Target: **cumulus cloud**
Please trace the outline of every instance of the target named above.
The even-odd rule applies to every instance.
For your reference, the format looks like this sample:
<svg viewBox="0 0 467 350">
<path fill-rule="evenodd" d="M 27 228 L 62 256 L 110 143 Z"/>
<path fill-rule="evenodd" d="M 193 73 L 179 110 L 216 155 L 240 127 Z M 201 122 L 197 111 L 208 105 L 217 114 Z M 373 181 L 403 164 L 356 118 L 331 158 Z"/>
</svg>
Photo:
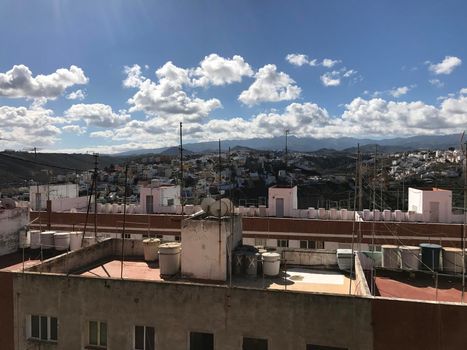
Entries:
<svg viewBox="0 0 467 350">
<path fill-rule="evenodd" d="M 89 80 L 85 75 L 82 69 L 73 65 L 68 69 L 64 68 L 60 68 L 53 73 L 48 75 L 38 75 L 34 77 L 28 67 L 24 65 L 15 65 L 12 69 L 4 73 L 0 73 L 0 96 L 11 98 L 20 98 L 35 99 L 39 98 L 54 99 L 63 94 L 66 89 L 77 84 L 86 84 Z"/>
<path fill-rule="evenodd" d="M 439 88 L 444 86 L 444 83 L 438 79 L 430 79 L 429 82 L 431 85 Z"/>
<path fill-rule="evenodd" d="M 236 83 L 240 82 L 244 76 L 248 77 L 253 75 L 253 71 L 249 64 L 244 61 L 243 57 L 236 55 L 230 59 L 221 57 L 216 54 L 211 54 L 205 57 L 200 63 L 200 66 L 193 70 L 191 74 L 194 78 L 192 82 L 193 86 L 201 86 L 205 87 L 209 85 L 222 85 Z"/>
<path fill-rule="evenodd" d="M 336 64 L 340 63 L 340 60 L 333 60 L 328 58 L 324 58 L 321 64 L 323 67 L 330 68 L 334 67 Z"/>
<path fill-rule="evenodd" d="M 462 60 L 460 58 L 453 56 L 445 56 L 445 58 L 439 63 L 434 64 L 432 63 L 429 64 L 429 70 L 435 74 L 437 75 L 442 74 L 451 74 L 454 69 L 462 64 Z"/>
<path fill-rule="evenodd" d="M 309 61 L 307 55 L 303 54 L 288 54 L 286 57 L 286 59 L 289 63 L 297 66 L 301 66 L 309 63 Z"/>
<path fill-rule="evenodd" d="M 32 108 L 20 107 L 0 106 L 0 124 L 3 139 L 7 134 L 8 144 L 12 148 L 15 144 L 19 149 L 26 145 L 35 146 L 50 145 L 57 141 L 61 131 L 56 125 L 64 123 L 64 119 L 59 117 L 55 117 L 53 111 L 48 109 L 31 107 Z"/>
<path fill-rule="evenodd" d="M 111 128 L 121 126 L 130 120 L 130 116 L 124 111 L 117 113 L 113 112 L 111 106 L 97 103 L 98 104 L 78 104 L 72 105 L 69 109 L 65 111 L 65 117 L 73 121 L 84 120 L 87 125 L 92 125 L 107 128 Z"/>
<path fill-rule="evenodd" d="M 177 67 L 170 60 L 156 71 L 157 82 L 141 77 L 140 69 L 137 65 L 127 69 L 128 75 L 123 84 L 128 87 L 137 87 L 138 91 L 127 101 L 131 105 L 130 112 L 142 111 L 152 116 L 156 116 L 168 119 L 172 117 L 181 117 L 185 120 L 194 121 L 206 117 L 213 110 L 221 107 L 220 101 L 216 98 L 205 100 L 189 95 L 183 90 L 184 86 L 188 86 L 191 84 L 190 75 L 190 70 Z"/>
<path fill-rule="evenodd" d="M 337 71 L 333 71 L 331 72 L 327 72 L 320 77 L 322 84 L 327 87 L 333 87 L 338 86 L 341 84 L 340 73 Z"/>
<path fill-rule="evenodd" d="M 84 100 L 86 95 L 85 91 L 84 91 L 80 89 L 77 90 L 72 92 L 67 95 L 66 98 L 70 100 Z"/>
<path fill-rule="evenodd" d="M 142 76 L 141 67 L 136 64 L 132 66 L 131 67 L 127 66 L 124 67 L 124 72 L 127 76 L 125 80 L 123 82 L 123 86 L 129 88 L 135 88 L 140 86 L 144 80 L 146 80 L 147 79 Z"/>
<path fill-rule="evenodd" d="M 243 91 L 237 99 L 246 105 L 251 106 L 264 102 L 275 102 L 287 100 L 292 100 L 298 98 L 301 92 L 301 88 L 296 85 L 294 80 L 284 72 L 277 72 L 277 67 L 272 64 L 268 64 L 258 70 L 258 71 L 255 75 L 255 80 L 248 89 Z"/>
<path fill-rule="evenodd" d="M 403 86 L 401 87 L 397 87 L 390 90 L 389 89 L 389 94 L 394 97 L 397 98 L 404 95 L 408 93 L 411 88 L 407 86 Z"/>
<path fill-rule="evenodd" d="M 111 130 L 103 130 L 105 131 L 100 131 L 92 132 L 90 133 L 90 137 L 95 138 L 111 138 L 114 136 L 114 132 Z"/>
<path fill-rule="evenodd" d="M 81 135 L 85 133 L 86 133 L 86 128 L 78 125 L 67 125 L 62 127 L 62 130 L 69 133 L 73 133 L 77 135 Z"/>
<path fill-rule="evenodd" d="M 467 95 L 467 88 L 463 88 L 458 92 L 462 95 Z"/>
</svg>

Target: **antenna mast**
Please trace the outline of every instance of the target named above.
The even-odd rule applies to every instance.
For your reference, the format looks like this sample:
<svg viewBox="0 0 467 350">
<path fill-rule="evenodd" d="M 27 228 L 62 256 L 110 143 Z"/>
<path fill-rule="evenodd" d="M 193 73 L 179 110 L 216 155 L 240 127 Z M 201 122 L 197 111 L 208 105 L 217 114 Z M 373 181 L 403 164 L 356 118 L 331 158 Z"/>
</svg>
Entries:
<svg viewBox="0 0 467 350">
<path fill-rule="evenodd" d="M 182 209 L 182 217 L 184 214 L 184 203 L 183 196 L 184 182 L 184 178 L 183 159 L 183 145 L 182 122 L 180 122 L 180 126 L 179 130 L 180 136 L 180 198 Z"/>
<path fill-rule="evenodd" d="M 98 153 L 93 153 L 94 159 L 94 237 L 97 241 L 97 186 L 98 166 Z"/>
</svg>

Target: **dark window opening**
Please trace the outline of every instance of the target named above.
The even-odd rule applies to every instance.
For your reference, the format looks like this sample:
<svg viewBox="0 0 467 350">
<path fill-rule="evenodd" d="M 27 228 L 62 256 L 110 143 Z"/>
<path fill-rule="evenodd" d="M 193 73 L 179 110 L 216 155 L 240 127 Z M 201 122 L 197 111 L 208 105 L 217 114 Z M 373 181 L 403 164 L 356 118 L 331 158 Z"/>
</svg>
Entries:
<svg viewBox="0 0 467 350">
<path fill-rule="evenodd" d="M 268 348 L 268 339 L 250 338 L 244 337 L 243 340 L 243 344 L 242 349 L 245 350 L 267 350 Z"/>
<path fill-rule="evenodd" d="M 213 334 L 209 333 L 190 332 L 190 350 L 213 350 L 214 348 L 214 338 Z"/>
</svg>

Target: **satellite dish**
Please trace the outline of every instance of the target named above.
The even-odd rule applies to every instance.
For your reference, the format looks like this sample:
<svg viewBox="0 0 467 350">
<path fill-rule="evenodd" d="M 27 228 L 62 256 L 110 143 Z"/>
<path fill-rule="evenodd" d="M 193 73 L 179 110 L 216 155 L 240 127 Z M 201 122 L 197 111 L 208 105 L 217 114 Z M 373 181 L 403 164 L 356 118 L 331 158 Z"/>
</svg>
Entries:
<svg viewBox="0 0 467 350">
<path fill-rule="evenodd" d="M 207 213 L 210 211 L 210 206 L 214 204 L 216 201 L 211 197 L 207 197 L 202 200 L 201 205 L 202 210 Z"/>
<path fill-rule="evenodd" d="M 13 199 L 9 198 L 3 198 L 1 202 L 4 208 L 7 209 L 12 209 L 16 208 L 16 203 Z"/>
<path fill-rule="evenodd" d="M 219 200 L 209 206 L 209 211 L 211 215 L 216 216 L 224 216 L 228 213 L 229 209 L 229 208 L 228 204 L 225 201 Z"/>
</svg>

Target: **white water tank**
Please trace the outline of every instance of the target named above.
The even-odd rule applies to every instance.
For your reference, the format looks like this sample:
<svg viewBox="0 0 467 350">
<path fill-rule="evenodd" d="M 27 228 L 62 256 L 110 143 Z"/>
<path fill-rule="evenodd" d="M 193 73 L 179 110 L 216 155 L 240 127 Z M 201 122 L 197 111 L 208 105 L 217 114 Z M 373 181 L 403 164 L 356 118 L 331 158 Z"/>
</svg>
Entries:
<svg viewBox="0 0 467 350">
<path fill-rule="evenodd" d="M 264 275 L 269 276 L 275 276 L 279 275 L 280 267 L 280 254 L 272 252 L 267 252 L 262 254 L 263 266 L 263 271 Z"/>
<path fill-rule="evenodd" d="M 373 220 L 376 221 L 380 221 L 381 219 L 381 214 L 380 210 L 376 209 L 374 210 L 373 211 Z"/>
<path fill-rule="evenodd" d="M 413 211 L 409 211 L 408 214 L 408 221 L 413 222 L 417 221 L 417 213 Z"/>
<path fill-rule="evenodd" d="M 117 214 L 119 211 L 119 204 L 115 203 L 113 204 L 112 205 L 112 212 L 113 214 Z"/>
<path fill-rule="evenodd" d="M 97 203 L 97 211 L 98 213 L 102 213 L 104 210 L 104 205 L 101 203 Z"/>
<path fill-rule="evenodd" d="M 21 230 L 19 233 L 19 248 L 21 249 L 30 247 L 30 231 L 26 230 Z"/>
<path fill-rule="evenodd" d="M 70 250 L 72 251 L 77 250 L 81 248 L 82 232 L 78 231 L 72 231 L 74 232 L 70 232 Z"/>
<path fill-rule="evenodd" d="M 150 262 L 156 261 L 158 256 L 158 252 L 160 243 L 160 239 L 154 238 L 143 239 L 144 260 Z"/>
<path fill-rule="evenodd" d="M 250 206 L 249 209 L 248 216 L 253 217 L 255 216 L 256 211 L 256 207 L 254 206 Z"/>
<path fill-rule="evenodd" d="M 420 256 L 420 247 L 416 246 L 401 246 L 399 247 L 401 259 L 401 266 L 403 270 L 419 270 Z"/>
<path fill-rule="evenodd" d="M 70 233 L 68 232 L 56 232 L 54 236 L 54 245 L 56 250 L 59 251 L 63 251 L 68 250 L 68 249 L 70 245 Z"/>
<path fill-rule="evenodd" d="M 462 260 L 463 258 L 462 253 L 462 249 L 450 247 L 445 247 L 447 248 L 443 248 L 443 253 L 442 257 L 443 265 L 443 269 L 445 272 L 459 274 L 457 273 L 462 273 L 463 268 L 463 264 Z"/>
<path fill-rule="evenodd" d="M 178 273 L 180 269 L 181 251 L 181 244 L 176 242 L 170 242 L 159 245 L 159 259 L 160 275 L 168 275 L 166 276 L 174 275 Z"/>
<path fill-rule="evenodd" d="M 395 210 L 395 221 L 402 222 L 400 221 L 404 221 L 403 220 L 404 213 L 400 210 Z"/>
<path fill-rule="evenodd" d="M 395 245 L 383 245 L 381 246 L 382 250 L 382 267 L 389 269 L 400 269 L 401 264 L 399 247 Z"/>
<path fill-rule="evenodd" d="M 107 202 L 104 206 L 104 212 L 108 214 L 110 214 L 112 211 L 112 204 L 108 203 Z"/>
<path fill-rule="evenodd" d="M 185 215 L 192 215 L 194 211 L 194 206 L 192 204 L 188 204 L 184 206 L 184 211 Z"/>
<path fill-rule="evenodd" d="M 50 249 L 54 248 L 54 236 L 56 232 L 54 231 L 45 231 L 40 233 L 40 243 L 41 247 L 44 251 L 46 249 Z"/>
<path fill-rule="evenodd" d="M 318 211 L 319 219 L 327 219 L 327 212 L 325 208 L 319 208 Z"/>
<path fill-rule="evenodd" d="M 341 209 L 340 211 L 342 221 L 343 220 L 348 220 L 348 210 L 346 209 Z"/>
<path fill-rule="evenodd" d="M 259 205 L 259 216 L 262 217 L 266 217 L 267 215 L 267 209 L 265 205 Z"/>
<path fill-rule="evenodd" d="M 333 220 L 337 220 L 338 218 L 338 214 L 337 209 L 333 208 L 332 207 L 329 211 L 330 215 L 330 219 Z"/>
<path fill-rule="evenodd" d="M 355 257 L 354 252 L 350 249 L 337 249 L 336 252 L 337 263 L 340 270 L 345 271 L 349 271 L 354 268 L 353 267 L 355 259 Z"/>
<path fill-rule="evenodd" d="M 315 208 L 311 207 L 309 208 L 308 209 L 308 218 L 313 219 L 315 219 L 317 214 Z"/>
<path fill-rule="evenodd" d="M 33 249 L 38 249 L 40 248 L 41 236 L 40 238 L 41 231 L 39 230 L 31 230 L 29 231 L 30 235 L 30 248 Z"/>
<path fill-rule="evenodd" d="M 392 218 L 391 217 L 392 215 L 391 210 L 385 209 L 383 212 L 383 217 L 384 221 L 391 221 Z"/>
</svg>

